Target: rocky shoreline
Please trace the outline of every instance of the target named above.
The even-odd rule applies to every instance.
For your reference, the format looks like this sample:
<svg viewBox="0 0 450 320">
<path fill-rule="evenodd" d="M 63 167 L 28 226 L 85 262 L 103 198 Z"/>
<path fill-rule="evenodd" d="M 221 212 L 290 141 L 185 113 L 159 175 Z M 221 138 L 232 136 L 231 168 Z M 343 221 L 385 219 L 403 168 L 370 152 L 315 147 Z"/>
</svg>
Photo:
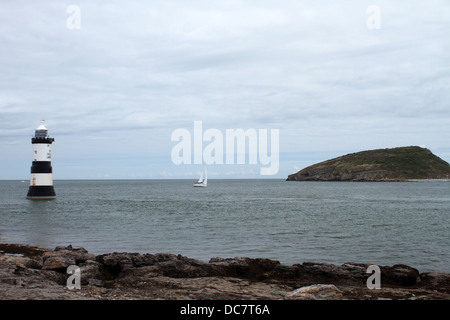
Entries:
<svg viewBox="0 0 450 320">
<path fill-rule="evenodd" d="M 367 289 L 367 280 L 370 275 L 366 270 L 370 264 L 356 263 L 346 263 L 339 265 L 325 263 L 307 262 L 291 265 L 282 265 L 278 261 L 259 258 L 214 258 L 207 262 L 167 253 L 148 254 L 116 252 L 98 255 L 91 254 L 82 248 L 65 247 L 61 246 L 51 250 L 30 246 L 14 244 L 0 244 L 0 300 L 197 300 L 380 300 L 384 299 L 401 300 L 450 300 L 450 274 L 437 272 L 420 272 L 415 268 L 405 265 L 381 266 L 381 289 Z M 67 284 L 67 268 L 72 265 L 79 266 L 81 289 L 68 289 Z"/>
</svg>

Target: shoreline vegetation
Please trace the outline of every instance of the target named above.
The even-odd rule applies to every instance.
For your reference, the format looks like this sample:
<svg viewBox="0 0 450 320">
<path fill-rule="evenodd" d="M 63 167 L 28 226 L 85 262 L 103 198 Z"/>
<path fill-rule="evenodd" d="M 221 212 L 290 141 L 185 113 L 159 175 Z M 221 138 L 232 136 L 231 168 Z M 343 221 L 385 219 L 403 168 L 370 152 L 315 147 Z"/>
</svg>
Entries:
<svg viewBox="0 0 450 320">
<path fill-rule="evenodd" d="M 83 248 L 74 248 L 70 246 L 59 246 L 52 250 L 26 245 L 1 243 L 0 248 L 0 300 L 193 300 L 396 300 L 450 300 L 450 273 L 434 272 L 423 272 L 406 265 L 380 266 L 380 289 L 369 289 L 367 284 L 371 273 L 367 272 L 370 264 L 362 263 L 347 263 L 336 265 L 326 263 L 306 262 L 290 265 L 284 265 L 275 260 L 243 257 L 229 258 L 213 258 L 208 262 L 168 253 L 145 254 L 122 252 L 116 252 L 97 255 L 91 254 Z M 68 266 L 77 266 L 80 271 L 80 289 L 68 289 Z"/>
</svg>

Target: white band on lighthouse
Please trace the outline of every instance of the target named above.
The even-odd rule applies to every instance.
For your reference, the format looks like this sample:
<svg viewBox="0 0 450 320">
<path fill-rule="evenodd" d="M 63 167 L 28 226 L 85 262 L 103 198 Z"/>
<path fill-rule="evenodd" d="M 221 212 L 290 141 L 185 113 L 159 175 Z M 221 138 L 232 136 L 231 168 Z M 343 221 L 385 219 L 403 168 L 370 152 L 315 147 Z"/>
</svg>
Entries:
<svg viewBox="0 0 450 320">
<path fill-rule="evenodd" d="M 36 143 L 38 144 L 32 144 L 32 160 L 35 161 L 51 161 L 51 146 L 52 145 L 48 144 Z"/>
<path fill-rule="evenodd" d="M 52 186 L 53 184 L 53 180 L 51 172 L 50 174 L 31 174 L 30 182 L 30 186 Z"/>
</svg>

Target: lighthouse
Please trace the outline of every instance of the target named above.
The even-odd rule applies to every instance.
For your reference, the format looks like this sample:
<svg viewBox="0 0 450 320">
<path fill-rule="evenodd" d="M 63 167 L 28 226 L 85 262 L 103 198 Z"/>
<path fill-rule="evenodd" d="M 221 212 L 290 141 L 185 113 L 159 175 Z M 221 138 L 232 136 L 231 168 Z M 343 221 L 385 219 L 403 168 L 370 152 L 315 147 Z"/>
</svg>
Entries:
<svg viewBox="0 0 450 320">
<path fill-rule="evenodd" d="M 32 147 L 32 159 L 31 174 L 29 190 L 27 195 L 27 199 L 54 199 L 56 196 L 53 185 L 51 158 L 51 145 L 54 141 L 54 138 L 49 138 L 47 128 L 44 126 L 42 121 L 35 131 L 35 136 L 31 139 Z"/>
</svg>

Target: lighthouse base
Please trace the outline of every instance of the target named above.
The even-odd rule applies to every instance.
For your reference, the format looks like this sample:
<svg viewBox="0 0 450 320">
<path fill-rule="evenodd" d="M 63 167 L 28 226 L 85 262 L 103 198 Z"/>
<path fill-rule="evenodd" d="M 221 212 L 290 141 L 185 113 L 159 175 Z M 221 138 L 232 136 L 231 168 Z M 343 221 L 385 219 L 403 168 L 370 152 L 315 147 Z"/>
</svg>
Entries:
<svg viewBox="0 0 450 320">
<path fill-rule="evenodd" d="M 54 199 L 56 198 L 56 194 L 53 186 L 30 186 L 29 189 L 28 193 L 26 197 L 27 199 L 40 200 Z"/>
</svg>

